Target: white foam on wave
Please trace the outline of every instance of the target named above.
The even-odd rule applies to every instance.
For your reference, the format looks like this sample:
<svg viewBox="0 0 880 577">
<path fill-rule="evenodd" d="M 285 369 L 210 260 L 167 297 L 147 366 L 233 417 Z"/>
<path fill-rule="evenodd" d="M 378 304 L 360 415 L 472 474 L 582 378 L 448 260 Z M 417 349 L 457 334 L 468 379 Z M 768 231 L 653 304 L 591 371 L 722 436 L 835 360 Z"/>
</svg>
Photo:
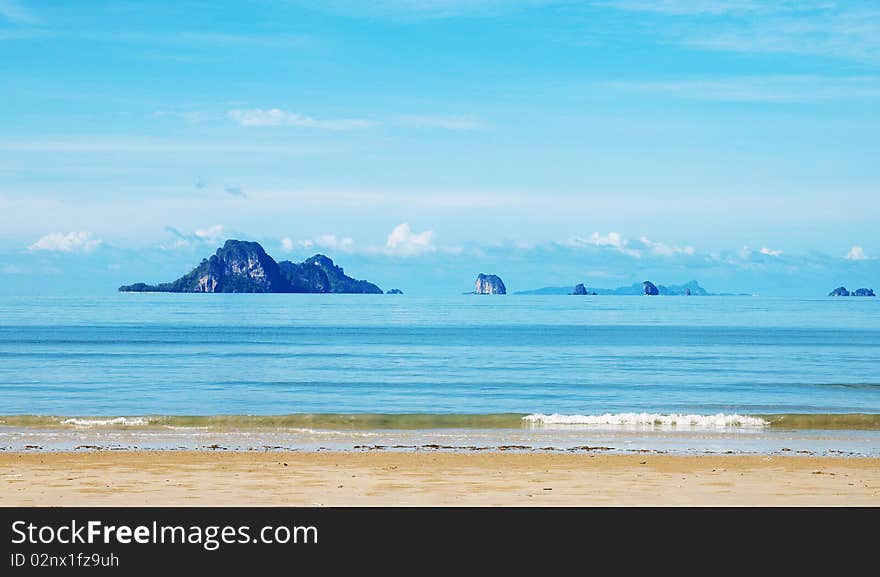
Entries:
<svg viewBox="0 0 880 577">
<path fill-rule="evenodd" d="M 69 418 L 60 422 L 65 425 L 71 425 L 75 427 L 87 428 L 111 426 L 144 426 L 149 424 L 150 420 L 144 417 L 114 417 L 110 418 Z"/>
<path fill-rule="evenodd" d="M 758 428 L 766 426 L 768 422 L 761 418 L 744 415 L 719 413 L 714 415 L 679 414 L 639 413 L 607 413 L 599 415 L 532 414 L 522 417 L 524 421 L 536 425 L 577 425 L 612 426 L 704 428 L 708 429 L 719 428 Z"/>
</svg>

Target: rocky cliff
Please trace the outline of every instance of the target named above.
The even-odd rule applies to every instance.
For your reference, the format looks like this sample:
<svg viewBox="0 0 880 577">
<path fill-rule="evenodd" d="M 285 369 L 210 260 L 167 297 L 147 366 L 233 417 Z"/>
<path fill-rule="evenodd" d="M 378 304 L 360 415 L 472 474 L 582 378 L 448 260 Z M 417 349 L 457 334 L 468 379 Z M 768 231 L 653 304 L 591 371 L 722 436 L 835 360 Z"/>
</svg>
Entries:
<svg viewBox="0 0 880 577">
<path fill-rule="evenodd" d="M 659 289 L 650 281 L 644 281 L 643 284 L 644 294 L 646 295 L 655 296 L 660 294 Z"/>
<path fill-rule="evenodd" d="M 476 280 L 474 294 L 506 294 L 506 288 L 501 278 L 496 275 L 487 275 L 480 273 Z"/>
<path fill-rule="evenodd" d="M 205 259 L 191 272 L 172 282 L 150 285 L 143 283 L 122 286 L 118 289 L 123 292 L 262 293 L 372 293 L 381 294 L 382 290 L 374 284 L 346 276 L 342 268 L 335 266 L 331 259 L 323 255 L 316 255 L 301 263 L 286 261 L 278 263 L 266 253 L 259 243 L 234 240 L 229 240 L 209 258 Z"/>
</svg>

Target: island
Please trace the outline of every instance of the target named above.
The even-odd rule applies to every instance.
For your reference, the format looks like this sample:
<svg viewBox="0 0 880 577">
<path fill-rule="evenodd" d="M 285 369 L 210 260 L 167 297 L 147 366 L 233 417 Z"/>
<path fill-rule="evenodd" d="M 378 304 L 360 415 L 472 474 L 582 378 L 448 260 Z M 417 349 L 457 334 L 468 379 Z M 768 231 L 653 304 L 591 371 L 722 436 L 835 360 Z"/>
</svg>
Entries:
<svg viewBox="0 0 880 577">
<path fill-rule="evenodd" d="M 488 275 L 480 273 L 475 282 L 475 287 L 474 294 L 493 294 L 506 295 L 506 288 L 501 278 L 496 275 Z"/>
<path fill-rule="evenodd" d="M 537 289 L 515 292 L 519 295 L 634 295 L 657 294 L 664 296 L 746 296 L 748 295 L 735 295 L 727 293 L 718 294 L 710 293 L 695 281 L 690 281 L 681 285 L 656 285 L 652 282 L 647 281 L 625 286 L 612 289 L 590 287 L 580 283 L 573 287 L 569 286 L 560 287 L 550 286 Z M 650 287 L 654 287 L 658 292 L 654 293 Z M 652 292 L 646 292 L 646 289 Z"/>
<path fill-rule="evenodd" d="M 860 297 L 861 296 L 872 297 L 876 296 L 872 288 L 860 288 L 855 290 L 851 292 L 847 290 L 843 285 L 831 291 L 828 296 L 834 297 L 843 296 L 843 297 L 854 296 Z"/>
<path fill-rule="evenodd" d="M 386 290 L 386 294 L 393 295 L 400 295 L 404 294 L 402 290 L 397 288 L 394 288 L 387 291 Z"/>
<path fill-rule="evenodd" d="M 325 255 L 317 254 L 300 263 L 287 261 L 277 262 L 267 254 L 259 243 L 230 239 L 209 258 L 203 259 L 201 263 L 190 272 L 175 281 L 151 285 L 142 282 L 118 287 L 121 292 L 222 293 L 335 293 L 358 294 L 383 294 L 382 289 L 370 282 L 349 277 Z"/>
</svg>

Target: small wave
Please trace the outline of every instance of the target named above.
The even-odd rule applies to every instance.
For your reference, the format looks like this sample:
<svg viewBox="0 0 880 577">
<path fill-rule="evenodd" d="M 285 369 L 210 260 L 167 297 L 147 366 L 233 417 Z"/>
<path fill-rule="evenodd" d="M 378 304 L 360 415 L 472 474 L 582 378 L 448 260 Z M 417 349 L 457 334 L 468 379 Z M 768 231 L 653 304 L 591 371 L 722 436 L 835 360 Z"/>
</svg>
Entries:
<svg viewBox="0 0 880 577">
<path fill-rule="evenodd" d="M 143 417 L 115 417 L 111 418 L 69 418 L 60 422 L 64 425 L 70 425 L 81 428 L 103 427 L 122 426 L 145 426 L 150 424 L 150 419 Z"/>
<path fill-rule="evenodd" d="M 615 414 L 608 413 L 600 415 L 533 414 L 523 417 L 524 421 L 534 425 L 592 425 L 654 427 L 719 428 L 736 428 L 740 427 L 759 428 L 771 424 L 762 418 L 736 414 L 721 414 L 709 415 L 687 414 L 631 413 L 621 413 Z"/>
</svg>

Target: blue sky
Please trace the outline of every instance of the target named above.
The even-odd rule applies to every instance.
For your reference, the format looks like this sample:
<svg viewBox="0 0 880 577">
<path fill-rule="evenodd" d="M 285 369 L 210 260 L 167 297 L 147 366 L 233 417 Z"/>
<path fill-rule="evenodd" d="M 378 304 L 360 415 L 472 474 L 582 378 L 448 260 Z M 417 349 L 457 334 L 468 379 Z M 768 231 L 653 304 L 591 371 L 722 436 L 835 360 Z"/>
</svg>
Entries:
<svg viewBox="0 0 880 577">
<path fill-rule="evenodd" d="M 417 293 L 462 292 L 479 272 L 499 273 L 513 290 L 582 282 L 594 286 L 620 286 L 648 278 L 667 284 L 696 279 L 711 290 L 772 294 L 823 294 L 835 286 L 880 286 L 880 200 L 880 7 L 870 2 L 729 0 L 587 1 L 511 0 L 117 2 L 0 0 L 0 292 L 16 294 L 113 291 L 122 282 L 171 280 L 231 237 L 258 240 L 279 260 L 324 252 L 357 276 Z"/>
</svg>

